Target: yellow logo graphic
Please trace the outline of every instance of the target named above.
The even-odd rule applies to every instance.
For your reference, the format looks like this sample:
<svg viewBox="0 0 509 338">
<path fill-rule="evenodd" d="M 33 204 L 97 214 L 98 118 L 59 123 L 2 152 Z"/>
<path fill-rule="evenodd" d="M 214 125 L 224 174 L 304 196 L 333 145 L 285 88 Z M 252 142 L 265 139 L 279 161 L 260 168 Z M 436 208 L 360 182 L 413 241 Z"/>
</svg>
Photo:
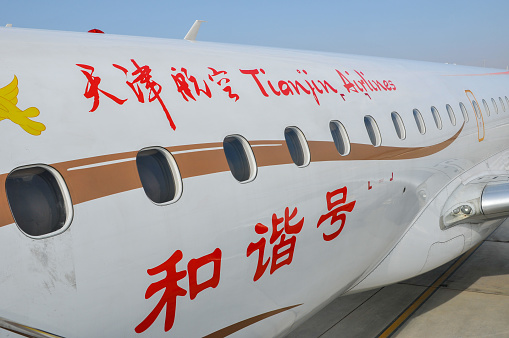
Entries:
<svg viewBox="0 0 509 338">
<path fill-rule="evenodd" d="M 18 88 L 18 80 L 15 75 L 12 82 L 6 86 L 0 89 L 0 121 L 6 119 L 10 120 L 21 127 L 28 133 L 36 136 L 46 129 L 45 125 L 39 122 L 33 121 L 29 118 L 37 117 L 40 113 L 38 109 L 34 107 L 27 108 L 26 110 L 20 110 L 16 105 L 18 101 L 17 96 L 19 91 Z"/>
</svg>

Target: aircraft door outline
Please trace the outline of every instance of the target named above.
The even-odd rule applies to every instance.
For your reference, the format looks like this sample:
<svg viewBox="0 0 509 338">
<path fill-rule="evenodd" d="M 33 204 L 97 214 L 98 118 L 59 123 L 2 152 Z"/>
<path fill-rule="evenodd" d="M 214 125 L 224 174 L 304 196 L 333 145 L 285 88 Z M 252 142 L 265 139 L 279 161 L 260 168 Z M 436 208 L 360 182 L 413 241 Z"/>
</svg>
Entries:
<svg viewBox="0 0 509 338">
<path fill-rule="evenodd" d="M 480 106 L 473 93 L 469 90 L 465 90 L 466 95 L 470 102 L 474 111 L 475 118 L 476 118 L 478 133 L 478 141 L 480 142 L 484 140 L 485 136 L 485 131 L 483 115 Z"/>
</svg>

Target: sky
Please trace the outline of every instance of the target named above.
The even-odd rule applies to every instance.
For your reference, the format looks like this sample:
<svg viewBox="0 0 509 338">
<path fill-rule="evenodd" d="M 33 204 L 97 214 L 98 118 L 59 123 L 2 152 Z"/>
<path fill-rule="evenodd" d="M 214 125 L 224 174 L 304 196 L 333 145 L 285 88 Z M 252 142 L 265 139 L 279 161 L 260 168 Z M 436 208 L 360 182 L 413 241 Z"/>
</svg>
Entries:
<svg viewBox="0 0 509 338">
<path fill-rule="evenodd" d="M 428 61 L 505 69 L 509 66 L 509 0 L 438 1 L 380 0 L 349 1 L 329 0 L 258 0 L 254 1 L 228 0 L 159 1 L 151 0 L 136 1 L 130 0 L 87 0 L 83 1 L 61 0 L 0 0 L 0 27 L 10 23 L 15 27 L 83 32 L 96 28 L 112 34 L 130 35 L 182 39 L 196 19 L 208 21 L 201 26 L 197 39 L 204 41 L 288 48 Z"/>
</svg>

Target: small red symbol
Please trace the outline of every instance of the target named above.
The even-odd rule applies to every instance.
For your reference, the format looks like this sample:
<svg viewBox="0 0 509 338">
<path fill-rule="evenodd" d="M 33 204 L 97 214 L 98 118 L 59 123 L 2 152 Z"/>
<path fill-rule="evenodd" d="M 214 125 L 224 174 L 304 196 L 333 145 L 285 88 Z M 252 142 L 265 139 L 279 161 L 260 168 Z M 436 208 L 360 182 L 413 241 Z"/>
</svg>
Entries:
<svg viewBox="0 0 509 338">
<path fill-rule="evenodd" d="M 98 108 L 99 104 L 99 92 L 111 99 L 118 104 L 122 105 L 127 99 L 122 100 L 115 96 L 98 88 L 101 81 L 101 77 L 93 76 L 94 71 L 94 67 L 88 65 L 80 64 L 76 64 L 78 67 L 83 68 L 82 72 L 86 77 L 88 81 L 85 91 L 84 95 L 87 99 L 91 98 L 95 99 L 94 100 L 93 106 L 90 112 L 94 112 Z"/>
<path fill-rule="evenodd" d="M 390 181 L 393 181 L 394 177 L 393 171 L 390 179 Z"/>
<path fill-rule="evenodd" d="M 142 333 L 152 325 L 163 309 L 166 306 L 164 331 L 169 331 L 173 326 L 175 318 L 177 296 L 186 296 L 187 292 L 176 283 L 188 275 L 189 281 L 189 293 L 191 301 L 202 291 L 208 288 L 216 288 L 220 280 L 221 257 L 222 253 L 218 247 L 212 253 L 197 259 L 192 259 L 188 262 L 187 271 L 177 271 L 176 265 L 183 257 L 182 251 L 178 250 L 166 261 L 160 265 L 146 271 L 152 276 L 165 272 L 166 276 L 162 279 L 151 284 L 147 289 L 145 295 L 145 299 L 149 299 L 156 293 L 164 289 L 163 295 L 157 305 L 143 321 L 135 328 L 135 332 Z M 197 273 L 199 269 L 209 263 L 213 263 L 213 272 L 212 277 L 205 281 L 200 283 L 197 280 Z"/>
<path fill-rule="evenodd" d="M 266 242 L 266 238 L 262 237 L 258 242 L 251 242 L 248 246 L 246 254 L 248 258 L 255 250 L 259 251 L 257 268 L 253 280 L 256 281 L 261 278 L 270 263 L 270 274 L 285 265 L 290 265 L 293 259 L 296 241 L 296 236 L 290 236 L 286 239 L 286 235 L 297 234 L 301 231 L 304 223 L 304 217 L 295 224 L 290 225 L 290 221 L 297 215 L 298 209 L 294 208 L 293 212 L 289 214 L 289 208 L 286 207 L 284 217 L 278 218 L 275 212 L 272 216 L 272 231 L 269 242 L 273 246 L 272 251 L 272 261 L 270 256 L 264 263 L 264 254 Z M 261 223 L 255 224 L 255 232 L 261 235 L 267 233 L 269 228 Z M 278 226 L 282 223 L 284 223 L 282 228 L 278 230 Z M 279 239 L 278 243 L 275 242 Z"/>
<path fill-rule="evenodd" d="M 370 181 L 368 181 L 368 190 L 371 190 L 373 188 L 371 184 L 370 185 Z"/>
<path fill-rule="evenodd" d="M 338 221 L 341 221 L 341 224 L 338 230 L 337 230 L 331 234 L 323 234 L 324 241 L 330 241 L 336 238 L 342 231 L 346 221 L 346 214 L 343 212 L 351 212 L 354 208 L 356 201 L 348 202 L 350 203 L 345 204 L 347 196 L 347 188 L 346 186 L 331 192 L 327 192 L 326 196 L 328 213 L 320 216 L 319 220 L 317 224 L 317 229 L 325 221 L 330 218 L 331 220 L 330 224 L 332 225 Z M 340 194 L 343 195 L 339 199 L 333 202 L 332 198 Z M 345 205 L 338 206 L 343 203 Z"/>
<path fill-rule="evenodd" d="M 175 131 L 176 127 L 160 95 L 163 87 L 152 79 L 151 71 L 152 71 L 150 67 L 146 65 L 141 67 L 138 65 L 134 59 L 130 59 L 136 69 L 136 70 L 130 74 L 136 78 L 132 81 L 126 81 L 126 84 L 132 89 L 140 103 L 144 103 L 144 95 L 139 85 L 140 84 L 145 85 L 145 89 L 149 90 L 148 99 L 149 102 L 153 102 L 155 99 L 159 102 L 169 122 L 172 129 Z M 126 76 L 128 75 L 128 70 L 120 65 L 113 64 L 114 67 L 119 69 L 123 71 Z"/>
</svg>

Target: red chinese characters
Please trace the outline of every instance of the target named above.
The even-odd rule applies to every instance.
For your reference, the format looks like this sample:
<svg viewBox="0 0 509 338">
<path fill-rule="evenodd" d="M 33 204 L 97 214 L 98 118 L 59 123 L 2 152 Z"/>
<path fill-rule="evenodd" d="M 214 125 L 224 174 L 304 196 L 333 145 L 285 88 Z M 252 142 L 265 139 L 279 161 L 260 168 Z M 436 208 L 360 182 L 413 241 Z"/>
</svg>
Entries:
<svg viewBox="0 0 509 338">
<path fill-rule="evenodd" d="M 293 259 L 296 241 L 296 236 L 302 229 L 304 222 L 304 217 L 292 225 L 290 223 L 297 214 L 298 209 L 294 208 L 293 213 L 289 213 L 288 206 L 285 210 L 284 217 L 278 218 L 275 212 L 272 216 L 272 232 L 270 236 L 269 243 L 272 247 L 272 255 L 264 261 L 264 256 L 267 239 L 263 237 L 257 242 L 253 242 L 248 245 L 246 255 L 248 257 L 256 251 L 258 251 L 258 262 L 256 271 L 253 280 L 256 281 L 261 278 L 270 263 L 270 274 L 285 265 L 290 265 Z M 260 223 L 255 225 L 255 233 L 262 235 L 269 231 L 268 227 Z M 282 223 L 282 226 L 279 230 L 278 228 Z M 294 235 L 287 237 L 287 235 Z"/>
<path fill-rule="evenodd" d="M 200 89 L 198 80 L 193 76 L 188 75 L 188 72 L 186 68 L 182 67 L 180 72 L 176 74 L 171 75 L 177 87 L 177 90 L 187 102 L 190 98 L 195 101 L 196 101 L 195 95 L 200 96 L 202 93 L 210 99 L 212 95 L 210 89 L 207 83 L 203 79 L 204 89 Z M 171 70 L 176 73 L 176 68 L 172 67 Z M 194 87 L 194 96 L 192 89 Z M 192 85 L 192 87 L 190 86 L 189 81 Z"/>
<path fill-rule="evenodd" d="M 326 241 L 330 241 L 336 238 L 340 234 L 344 227 L 346 220 L 346 216 L 345 212 L 350 212 L 355 208 L 356 201 L 348 202 L 350 203 L 345 204 L 347 197 L 347 186 L 344 187 L 331 192 L 327 192 L 326 196 L 328 213 L 320 216 L 317 225 L 318 229 L 322 224 L 322 223 L 330 218 L 330 225 L 334 225 L 337 221 L 341 221 L 339 228 L 334 232 L 330 234 L 323 234 L 323 239 Z M 331 200 L 338 195 L 341 195 L 341 197 L 334 201 Z"/>
<path fill-rule="evenodd" d="M 162 86 L 158 83 L 153 80 L 151 73 L 152 71 L 150 67 L 146 65 L 140 67 L 134 59 L 130 59 L 136 69 L 129 75 L 135 77 L 133 81 L 126 81 L 126 84 L 132 89 L 140 103 L 144 103 L 145 101 L 144 95 L 139 85 L 144 85 L 145 89 L 149 91 L 148 96 L 148 101 L 151 102 L 157 100 L 160 104 L 169 122 L 172 129 L 175 131 L 176 127 L 170 114 L 160 95 L 162 90 Z M 128 70 L 120 65 L 113 64 L 114 67 L 119 69 L 123 71 L 126 76 L 128 76 Z"/>
<path fill-rule="evenodd" d="M 177 264 L 184 257 L 180 250 L 175 251 L 171 257 L 166 261 L 158 266 L 147 270 L 147 273 L 152 276 L 165 272 L 166 276 L 162 279 L 151 284 L 147 289 L 145 295 L 145 299 L 149 299 L 157 292 L 164 290 L 162 297 L 156 306 L 144 320 L 135 328 L 135 332 L 142 333 L 151 326 L 162 311 L 166 306 L 164 331 L 169 331 L 173 326 L 175 317 L 177 301 L 177 297 L 186 295 L 187 291 L 179 286 L 177 282 L 188 276 L 189 282 L 189 295 L 191 300 L 195 299 L 199 293 L 208 288 L 216 288 L 220 282 L 221 259 L 222 253 L 220 249 L 216 248 L 213 252 L 197 259 L 191 259 L 188 263 L 187 270 L 177 271 Z M 207 280 L 199 283 L 197 278 L 198 270 L 208 264 L 213 264 L 213 275 Z"/>
<path fill-rule="evenodd" d="M 228 84 L 231 80 L 225 76 L 228 73 L 225 71 L 218 71 L 211 67 L 207 67 L 213 72 L 209 76 L 209 80 L 213 82 L 215 81 L 215 77 L 219 75 L 219 79 L 215 82 L 217 85 L 222 87 L 222 90 L 228 94 L 229 98 L 234 99 L 235 99 L 235 103 L 239 99 L 239 95 L 232 93 L 232 89 L 229 85 L 223 87 L 223 84 Z"/>
<path fill-rule="evenodd" d="M 88 81 L 86 87 L 84 95 L 87 99 L 92 98 L 94 99 L 92 110 L 91 108 L 90 112 L 94 112 L 98 108 L 99 104 L 99 93 L 103 94 L 121 106 L 128 99 L 121 99 L 103 90 L 99 89 L 99 85 L 101 81 L 101 78 L 97 76 L 93 76 L 94 71 L 94 67 L 88 65 L 80 64 L 76 64 L 78 67 L 83 68 L 82 72 L 86 77 Z"/>
<path fill-rule="evenodd" d="M 178 91 L 182 96 L 184 100 L 189 101 L 189 99 L 196 101 L 196 97 L 201 96 L 203 93 L 207 98 L 212 98 L 212 93 L 208 84 L 205 80 L 198 81 L 195 77 L 189 74 L 187 68 L 182 67 L 178 73 L 176 68 L 172 66 L 171 70 L 176 73 L 171 75 L 174 81 Z M 208 75 L 208 80 L 213 83 L 219 86 L 224 92 L 228 94 L 228 97 L 238 102 L 239 95 L 234 93 L 230 85 L 225 85 L 230 82 L 230 79 L 226 77 L 227 72 L 223 70 L 218 71 L 211 67 L 207 67 L 212 73 Z"/>
</svg>

